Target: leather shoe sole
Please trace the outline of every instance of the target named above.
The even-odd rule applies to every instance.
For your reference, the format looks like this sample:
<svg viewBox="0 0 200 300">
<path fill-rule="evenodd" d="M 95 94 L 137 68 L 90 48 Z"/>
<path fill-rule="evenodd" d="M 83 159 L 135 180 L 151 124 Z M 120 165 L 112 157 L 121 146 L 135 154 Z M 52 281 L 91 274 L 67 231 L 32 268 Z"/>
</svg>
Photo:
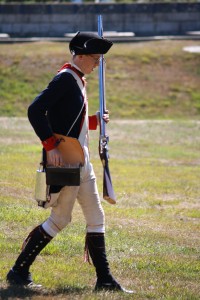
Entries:
<svg viewBox="0 0 200 300">
<path fill-rule="evenodd" d="M 8 284 L 13 285 L 24 286 L 32 288 L 41 288 L 42 286 L 43 285 L 35 284 L 33 281 L 31 275 L 31 273 L 29 272 L 25 275 L 19 274 L 21 273 L 15 272 L 12 268 L 8 273 L 6 279 L 8 283 Z"/>
<path fill-rule="evenodd" d="M 95 292 L 102 291 L 120 291 L 124 293 L 132 294 L 136 292 L 135 291 L 129 290 L 128 290 L 124 288 L 119 284 L 117 282 L 115 283 L 98 283 L 97 281 L 95 288 Z"/>
</svg>

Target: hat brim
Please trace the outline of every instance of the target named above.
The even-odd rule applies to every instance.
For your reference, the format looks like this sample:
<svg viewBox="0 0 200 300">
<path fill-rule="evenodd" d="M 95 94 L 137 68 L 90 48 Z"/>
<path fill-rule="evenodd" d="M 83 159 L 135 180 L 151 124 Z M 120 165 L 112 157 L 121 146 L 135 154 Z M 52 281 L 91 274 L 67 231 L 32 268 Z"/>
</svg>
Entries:
<svg viewBox="0 0 200 300">
<path fill-rule="evenodd" d="M 71 51 L 75 53 L 74 54 L 78 55 L 95 54 L 106 54 L 112 46 L 114 44 L 110 41 L 102 38 L 96 39 L 97 38 L 93 38 L 91 39 L 90 39 L 84 43 L 83 47 L 80 47 L 75 45 L 71 45 Z"/>
</svg>

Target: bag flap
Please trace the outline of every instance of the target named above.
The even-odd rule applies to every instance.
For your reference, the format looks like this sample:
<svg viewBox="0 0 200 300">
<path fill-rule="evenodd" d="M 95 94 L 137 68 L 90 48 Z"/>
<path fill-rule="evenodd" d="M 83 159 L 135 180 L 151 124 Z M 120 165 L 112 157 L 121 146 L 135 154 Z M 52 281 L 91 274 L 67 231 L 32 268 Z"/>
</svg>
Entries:
<svg viewBox="0 0 200 300">
<path fill-rule="evenodd" d="M 55 132 L 54 136 L 61 141 L 57 147 L 57 148 L 60 152 L 62 156 L 63 160 L 66 164 L 77 165 L 84 165 L 84 153 L 80 143 L 77 138 L 68 137 L 60 134 L 56 134 Z M 47 153 L 47 162 L 48 160 L 48 151 Z"/>
</svg>

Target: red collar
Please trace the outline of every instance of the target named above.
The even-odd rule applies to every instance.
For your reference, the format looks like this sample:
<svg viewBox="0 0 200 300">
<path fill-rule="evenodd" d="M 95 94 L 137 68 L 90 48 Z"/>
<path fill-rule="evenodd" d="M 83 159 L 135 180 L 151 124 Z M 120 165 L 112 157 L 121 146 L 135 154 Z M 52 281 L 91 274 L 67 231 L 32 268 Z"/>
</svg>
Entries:
<svg viewBox="0 0 200 300">
<path fill-rule="evenodd" d="M 85 80 L 83 76 L 84 76 L 84 74 L 69 63 L 65 63 L 58 71 L 59 72 L 65 69 L 70 69 L 74 71 L 79 77 L 82 81 L 83 83 L 84 84 L 85 84 Z"/>
</svg>

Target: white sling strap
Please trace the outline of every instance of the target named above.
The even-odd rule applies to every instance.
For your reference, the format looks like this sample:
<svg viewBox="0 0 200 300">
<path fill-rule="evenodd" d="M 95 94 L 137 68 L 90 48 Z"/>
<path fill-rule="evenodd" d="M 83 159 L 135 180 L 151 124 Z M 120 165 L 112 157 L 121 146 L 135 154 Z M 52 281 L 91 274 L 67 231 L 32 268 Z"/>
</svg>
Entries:
<svg viewBox="0 0 200 300">
<path fill-rule="evenodd" d="M 78 139 L 81 145 L 83 146 L 87 143 L 88 127 L 88 107 L 86 99 L 86 91 L 85 87 L 82 82 L 79 76 L 72 70 L 67 68 L 60 71 L 59 73 L 66 72 L 71 74 L 77 82 L 78 85 L 80 89 L 84 99 L 83 104 L 79 113 L 74 122 L 70 128 L 67 134 L 67 136 L 75 124 L 79 117 L 83 109 L 84 105 L 86 106 L 86 111 L 83 124 L 82 125 L 81 131 Z"/>
</svg>

